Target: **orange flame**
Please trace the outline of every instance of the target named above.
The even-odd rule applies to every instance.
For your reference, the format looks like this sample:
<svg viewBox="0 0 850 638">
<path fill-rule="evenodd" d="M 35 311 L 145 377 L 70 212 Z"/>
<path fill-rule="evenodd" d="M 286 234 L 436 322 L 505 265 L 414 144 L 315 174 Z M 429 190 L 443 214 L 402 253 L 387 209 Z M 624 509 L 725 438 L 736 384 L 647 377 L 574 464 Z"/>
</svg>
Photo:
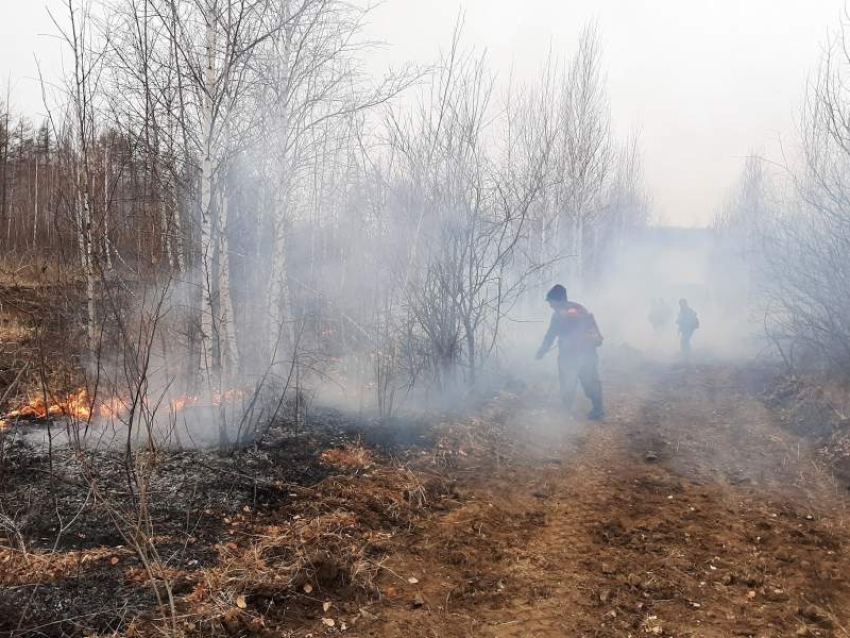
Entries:
<svg viewBox="0 0 850 638">
<path fill-rule="evenodd" d="M 24 418 L 29 419 L 44 419 L 50 416 L 68 416 L 87 421 L 91 415 L 91 402 L 88 396 L 87 390 L 83 388 L 77 392 L 66 395 L 65 399 L 50 403 L 45 402 L 44 397 L 37 397 L 22 407 L 6 414 L 2 419 L 6 420 Z"/>
<path fill-rule="evenodd" d="M 172 412 L 178 412 L 183 410 L 189 405 L 193 405 L 198 402 L 199 398 L 196 396 L 182 395 L 171 400 L 170 404 Z"/>
<path fill-rule="evenodd" d="M 107 419 L 117 417 L 128 412 L 127 402 L 119 396 L 115 396 L 93 402 L 86 389 L 82 388 L 76 392 L 68 394 L 60 400 L 54 398 L 52 403 L 45 402 L 44 397 L 36 397 L 20 407 L 0 417 L 0 429 L 9 425 L 9 421 L 21 419 L 42 420 L 51 417 L 68 417 L 80 420 L 89 420 L 93 416 Z M 170 400 L 169 405 L 172 412 L 179 412 L 190 406 L 200 403 L 203 398 L 193 395 L 180 395 Z M 214 393 L 210 400 L 213 405 L 232 402 L 249 394 L 243 390 L 234 389 Z"/>
<path fill-rule="evenodd" d="M 210 399 L 210 403 L 214 405 L 220 405 L 223 403 L 229 403 L 245 397 L 248 393 L 246 391 L 237 389 L 233 389 L 222 392 L 215 392 Z M 172 412 L 179 412 L 189 406 L 197 405 L 202 402 L 202 397 L 195 395 L 180 395 L 170 400 L 170 405 Z"/>
</svg>

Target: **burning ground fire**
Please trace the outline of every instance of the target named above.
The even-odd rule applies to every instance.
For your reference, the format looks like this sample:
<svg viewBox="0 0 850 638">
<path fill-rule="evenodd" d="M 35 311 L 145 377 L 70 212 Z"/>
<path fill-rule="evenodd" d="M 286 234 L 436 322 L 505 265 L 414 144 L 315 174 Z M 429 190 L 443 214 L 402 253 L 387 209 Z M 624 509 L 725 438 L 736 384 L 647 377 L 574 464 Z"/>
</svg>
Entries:
<svg viewBox="0 0 850 638">
<path fill-rule="evenodd" d="M 87 390 L 83 388 L 76 392 L 67 394 L 64 398 L 49 397 L 47 402 L 44 397 L 37 397 L 0 417 L 0 429 L 8 427 L 11 422 L 22 420 L 31 421 L 38 421 L 50 418 L 68 418 L 86 422 L 94 418 L 106 419 L 119 417 L 129 412 L 130 401 L 116 395 L 105 399 L 92 400 Z M 203 396 L 183 394 L 173 398 L 168 403 L 171 414 L 178 413 L 190 406 L 204 405 Z M 213 405 L 220 405 L 224 403 L 230 403 L 243 398 L 247 395 L 248 391 L 232 389 L 222 392 L 215 392 L 209 401 Z"/>
<path fill-rule="evenodd" d="M 63 399 L 49 404 L 43 396 L 35 398 L 19 408 L 11 411 L 3 416 L 3 421 L 8 421 L 21 419 L 36 420 L 45 419 L 49 417 L 70 417 L 88 421 L 92 413 L 92 405 L 86 389 L 82 389 L 77 392 L 69 394 Z"/>
</svg>

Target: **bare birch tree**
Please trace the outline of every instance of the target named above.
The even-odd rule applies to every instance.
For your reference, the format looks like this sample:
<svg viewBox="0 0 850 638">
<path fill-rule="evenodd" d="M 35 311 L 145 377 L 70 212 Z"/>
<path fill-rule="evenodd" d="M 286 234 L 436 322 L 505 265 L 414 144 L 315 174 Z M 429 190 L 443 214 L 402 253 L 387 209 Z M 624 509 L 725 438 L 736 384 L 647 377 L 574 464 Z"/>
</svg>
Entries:
<svg viewBox="0 0 850 638">
<path fill-rule="evenodd" d="M 819 70 L 809 87 L 801 119 L 802 147 L 802 165 L 790 173 L 792 186 L 770 216 L 765 215 L 763 166 L 755 160 L 748 162 L 739 190 L 738 205 L 732 209 L 741 216 L 724 215 L 723 222 L 725 227 L 736 226 L 748 237 L 757 233 L 758 248 L 764 251 L 760 259 L 759 286 L 766 309 L 765 320 L 767 331 L 788 362 L 812 368 L 839 370 L 850 376 L 850 300 L 847 283 L 850 278 L 850 153 L 850 102 L 847 97 L 850 86 L 850 50 L 847 46 L 848 19 L 846 15 L 839 32 L 827 47 Z"/>
<path fill-rule="evenodd" d="M 281 27 L 272 39 L 274 61 L 266 72 L 269 91 L 265 99 L 272 106 L 267 117 L 271 144 L 262 149 L 267 161 L 266 173 L 276 186 L 270 212 L 273 241 L 270 274 L 266 296 L 268 302 L 267 351 L 272 353 L 272 362 L 293 344 L 286 234 L 289 226 L 298 216 L 296 198 L 310 188 L 304 182 L 317 173 L 311 169 L 327 155 L 327 141 L 332 135 L 343 140 L 348 134 L 349 118 L 355 114 L 385 103 L 417 80 L 419 73 L 411 68 L 389 73 L 377 82 L 365 83 L 362 76 L 360 55 L 370 46 L 361 37 L 361 27 L 368 14 L 368 9 L 337 0 L 305 0 L 301 3 L 285 0 L 279 4 Z"/>
<path fill-rule="evenodd" d="M 97 287 L 103 267 L 98 258 L 98 229 L 94 208 L 97 192 L 95 186 L 96 165 L 94 151 L 98 134 L 98 103 L 101 98 L 100 83 L 103 71 L 104 52 L 97 45 L 93 31 L 91 17 L 85 8 L 78 8 L 72 0 L 66 0 L 67 24 L 52 16 L 54 24 L 71 55 L 73 68 L 68 77 L 65 92 L 66 101 L 62 121 L 51 120 L 56 136 L 61 139 L 73 189 L 67 196 L 76 233 L 81 270 L 85 283 L 85 319 L 86 351 L 91 352 L 98 342 Z M 106 202 L 101 202 L 101 221 L 104 215 Z"/>
<path fill-rule="evenodd" d="M 554 201 L 559 217 L 559 244 L 561 252 L 566 257 L 563 279 L 573 286 L 582 286 L 587 259 L 586 246 L 593 238 L 593 222 L 602 212 L 602 198 L 612 171 L 613 151 L 610 128 L 610 114 L 602 67 L 602 52 L 599 32 L 595 25 L 590 25 L 582 31 L 577 52 L 569 66 L 563 81 L 557 115 L 557 126 L 560 136 L 555 145 L 553 167 L 561 181 L 557 189 Z"/>
<path fill-rule="evenodd" d="M 542 191 L 551 138 L 540 137 L 528 156 L 520 158 L 521 146 L 514 132 L 513 110 L 502 108 L 498 115 L 493 100 L 493 81 L 482 57 L 460 51 L 460 29 L 424 92 L 414 115 L 390 113 L 390 143 L 393 153 L 388 178 L 394 196 L 386 204 L 393 211 L 390 235 L 397 241 L 396 278 L 421 339 L 428 369 L 439 388 L 457 387 L 458 373 L 464 373 L 466 384 L 473 387 L 496 342 L 502 320 L 523 287 L 528 270 L 517 268 L 519 247 L 526 238 L 530 207 Z M 502 139 L 502 156 L 494 152 L 490 139 Z"/>
</svg>

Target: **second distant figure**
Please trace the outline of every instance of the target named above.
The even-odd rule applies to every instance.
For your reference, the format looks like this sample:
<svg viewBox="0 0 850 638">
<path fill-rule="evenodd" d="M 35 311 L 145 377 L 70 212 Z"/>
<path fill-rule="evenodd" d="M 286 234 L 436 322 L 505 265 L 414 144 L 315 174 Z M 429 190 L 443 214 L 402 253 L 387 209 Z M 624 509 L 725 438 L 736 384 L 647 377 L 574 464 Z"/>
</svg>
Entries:
<svg viewBox="0 0 850 638">
<path fill-rule="evenodd" d="M 662 298 L 652 299 L 650 306 L 649 321 L 656 335 L 659 335 L 668 330 L 673 312 L 669 306 Z"/>
<path fill-rule="evenodd" d="M 546 299 L 553 311 L 549 328 L 537 353 L 537 358 L 541 359 L 552 347 L 555 339 L 558 338 L 558 366 L 561 395 L 566 410 L 572 411 L 578 382 L 582 385 L 584 392 L 594 406 L 588 417 L 592 420 L 601 420 L 604 416 L 601 383 L 598 372 L 598 358 L 596 350 L 602 343 L 603 339 L 592 314 L 580 304 L 568 301 L 566 289 L 561 285 L 555 285 L 547 294 Z"/>
<path fill-rule="evenodd" d="M 685 299 L 680 299 L 679 304 L 680 308 L 677 320 L 677 323 L 680 335 L 680 347 L 683 355 L 688 356 L 691 351 L 691 339 L 694 333 L 700 326 L 698 317 L 696 312 L 690 307 Z"/>
</svg>

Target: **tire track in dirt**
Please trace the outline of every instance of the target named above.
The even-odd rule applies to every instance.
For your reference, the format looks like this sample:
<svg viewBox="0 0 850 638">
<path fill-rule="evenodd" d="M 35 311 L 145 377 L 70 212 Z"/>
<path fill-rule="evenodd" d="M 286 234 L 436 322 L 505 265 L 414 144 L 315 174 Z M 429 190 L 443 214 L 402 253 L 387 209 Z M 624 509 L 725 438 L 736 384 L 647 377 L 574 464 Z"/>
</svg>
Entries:
<svg viewBox="0 0 850 638">
<path fill-rule="evenodd" d="M 800 440 L 776 427 L 768 410 L 735 386 L 735 370 L 712 366 L 682 368 L 661 366 L 643 369 L 639 378 L 625 370 L 612 372 L 611 419 L 600 425 L 583 424 L 560 433 L 547 426 L 538 431 L 523 419 L 551 419 L 534 410 L 518 412 L 516 430 L 525 432 L 511 461 L 470 482 L 471 497 L 463 506 L 444 515 L 404 552 L 391 559 L 394 572 L 421 574 L 422 607 L 413 609 L 406 598 L 388 599 L 374 609 L 377 619 L 357 629 L 361 636 L 490 636 L 496 638 L 574 636 L 850 636 L 850 606 L 847 499 Z"/>
</svg>

